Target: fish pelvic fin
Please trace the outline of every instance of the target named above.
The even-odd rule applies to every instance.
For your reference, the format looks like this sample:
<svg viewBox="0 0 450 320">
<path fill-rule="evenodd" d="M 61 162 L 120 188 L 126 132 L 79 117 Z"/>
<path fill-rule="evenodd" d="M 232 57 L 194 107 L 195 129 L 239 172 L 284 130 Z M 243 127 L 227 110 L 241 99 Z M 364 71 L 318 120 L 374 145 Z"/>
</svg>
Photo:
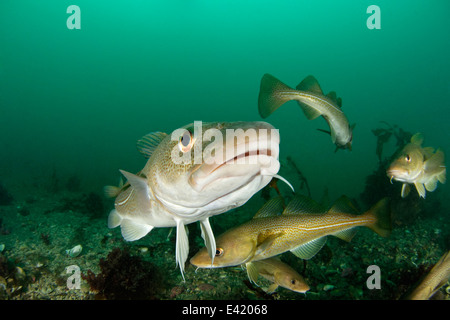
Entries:
<svg viewBox="0 0 450 320">
<path fill-rule="evenodd" d="M 409 185 L 409 184 L 404 183 L 402 186 L 401 193 L 401 197 L 403 198 L 407 197 L 411 189 Z"/>
<path fill-rule="evenodd" d="M 208 253 L 211 258 L 211 265 L 213 265 L 215 255 L 216 251 L 216 245 L 215 238 L 208 218 L 205 219 L 200 221 L 201 231 L 201 235 L 205 243 L 205 247 L 207 248 Z"/>
<path fill-rule="evenodd" d="M 257 282 L 259 274 L 257 267 L 251 262 L 249 262 L 245 264 L 246 269 L 248 278 L 252 283 L 257 284 Z"/>
<path fill-rule="evenodd" d="M 375 218 L 374 222 L 367 226 L 379 235 L 383 237 L 388 237 L 392 230 L 392 223 L 390 205 L 389 198 L 384 198 L 379 201 L 366 212 L 365 215 L 369 215 Z"/>
<path fill-rule="evenodd" d="M 177 228 L 176 241 L 176 264 L 179 265 L 179 266 L 183 280 L 185 283 L 184 270 L 185 262 L 186 262 L 189 251 L 189 243 L 185 225 L 184 224 L 180 219 L 176 219 Z"/>
<path fill-rule="evenodd" d="M 260 90 L 258 98 L 258 106 L 259 112 L 262 118 L 266 118 L 282 105 L 288 101 L 293 99 L 284 93 L 292 93 L 297 92 L 273 76 L 269 74 L 264 74 L 261 80 L 260 86 Z"/>
</svg>

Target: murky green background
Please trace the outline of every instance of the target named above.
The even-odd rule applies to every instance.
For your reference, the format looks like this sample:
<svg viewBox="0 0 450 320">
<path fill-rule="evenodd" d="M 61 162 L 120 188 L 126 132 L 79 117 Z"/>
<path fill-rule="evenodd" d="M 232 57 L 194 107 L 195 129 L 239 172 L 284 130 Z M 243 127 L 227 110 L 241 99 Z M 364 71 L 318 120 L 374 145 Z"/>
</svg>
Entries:
<svg viewBox="0 0 450 320">
<path fill-rule="evenodd" d="M 376 168 L 378 159 L 375 154 L 376 140 L 371 131 L 385 121 L 411 132 L 423 131 L 426 146 L 442 147 L 450 153 L 450 105 L 448 101 L 450 90 L 450 23 L 448 19 L 450 5 L 448 1 L 214 1 L 62 1 L 1 0 L 0 9 L 0 178 L 5 185 L 27 191 L 30 184 L 45 180 L 54 172 L 61 176 L 79 175 L 86 190 L 100 191 L 103 185 L 117 183 L 120 169 L 136 173 L 146 162 L 135 149 L 135 141 L 150 131 L 170 131 L 195 120 L 210 121 L 261 120 L 257 110 L 257 100 L 260 79 L 264 73 L 270 73 L 294 87 L 307 75 L 314 74 L 325 92 L 335 90 L 343 100 L 343 108 L 351 124 L 355 123 L 353 151 L 337 152 L 328 136 L 316 130 L 329 128 L 323 119 L 308 121 L 294 101 L 286 104 L 266 120 L 281 130 L 281 159 L 291 155 L 309 181 L 314 198 L 319 198 L 326 186 L 332 199 L 343 193 L 357 197 L 363 188 L 366 176 Z M 368 5 L 377 4 L 381 10 L 381 30 L 369 30 L 366 25 Z M 74 4 L 81 8 L 81 30 L 69 30 L 66 25 L 68 6 Z M 439 186 L 440 194 L 448 197 L 448 186 Z M 395 151 L 393 143 L 385 149 L 386 157 Z"/>
</svg>

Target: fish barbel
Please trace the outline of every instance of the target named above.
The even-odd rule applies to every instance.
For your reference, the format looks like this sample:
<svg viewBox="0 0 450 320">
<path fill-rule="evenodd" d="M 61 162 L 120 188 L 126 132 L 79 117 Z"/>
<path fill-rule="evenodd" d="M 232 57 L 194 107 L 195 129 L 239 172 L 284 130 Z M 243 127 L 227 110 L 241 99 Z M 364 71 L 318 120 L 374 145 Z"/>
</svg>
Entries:
<svg viewBox="0 0 450 320">
<path fill-rule="evenodd" d="M 189 245 L 185 225 L 200 221 L 202 236 L 213 259 L 216 246 L 214 236 L 209 221 L 209 217 L 217 215 L 242 205 L 275 177 L 279 177 L 277 173 L 280 166 L 278 159 L 279 151 L 279 133 L 273 126 L 265 122 L 237 122 L 205 123 L 197 122 L 176 130 L 170 135 L 160 132 L 148 134 L 138 141 L 138 150 L 149 159 L 144 167 L 139 173 L 135 174 L 120 170 L 128 182 L 121 187 L 105 187 L 105 194 L 116 195 L 115 206 L 108 218 L 108 225 L 111 229 L 120 225 L 122 234 L 125 240 L 132 241 L 142 238 L 155 227 L 176 227 L 176 261 L 184 278 L 184 265 L 188 255 Z"/>
<path fill-rule="evenodd" d="M 205 248 L 201 249 L 190 261 L 194 266 L 201 268 L 215 268 L 233 266 L 269 258 L 288 251 L 303 259 L 310 259 L 322 248 L 326 241 L 326 236 L 333 235 L 349 242 L 356 232 L 355 227 L 366 226 L 382 236 L 386 236 L 390 233 L 391 227 L 390 213 L 388 199 L 384 198 L 363 214 L 357 216 L 357 211 L 347 197 L 343 196 L 337 200 L 333 206 L 327 211 L 320 205 L 308 197 L 297 195 L 283 211 L 281 200 L 275 198 L 267 202 L 258 212 L 253 219 L 220 235 L 216 240 L 216 256 L 213 262 L 209 259 Z"/>
</svg>

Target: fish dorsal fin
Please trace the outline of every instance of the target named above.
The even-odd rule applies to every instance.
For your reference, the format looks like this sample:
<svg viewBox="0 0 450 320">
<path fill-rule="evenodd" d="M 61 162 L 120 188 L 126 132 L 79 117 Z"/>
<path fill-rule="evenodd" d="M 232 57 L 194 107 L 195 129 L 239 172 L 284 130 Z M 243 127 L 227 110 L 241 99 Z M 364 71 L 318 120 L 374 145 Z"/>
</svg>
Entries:
<svg viewBox="0 0 450 320">
<path fill-rule="evenodd" d="M 257 212 L 253 218 L 253 219 L 269 217 L 276 216 L 280 215 L 283 211 L 283 200 L 280 196 L 275 198 L 271 199 L 264 204 Z"/>
<path fill-rule="evenodd" d="M 320 238 L 312 240 L 297 247 L 291 250 L 290 251 L 299 258 L 307 260 L 310 259 L 319 252 L 324 245 L 325 245 L 327 238 L 326 236 Z"/>
<path fill-rule="evenodd" d="M 147 134 L 137 141 L 137 148 L 140 153 L 144 155 L 144 157 L 149 158 L 153 152 L 160 143 L 167 135 L 166 133 L 162 132 L 153 132 L 148 134 Z"/>
<path fill-rule="evenodd" d="M 415 144 L 419 146 L 423 143 L 424 138 L 422 133 L 418 133 L 414 134 L 411 138 L 411 143 Z"/>
<path fill-rule="evenodd" d="M 151 203 L 149 193 L 149 188 L 147 183 L 147 179 L 122 170 L 118 170 L 125 176 L 132 188 L 135 193 L 138 209 L 139 207 L 140 211 L 147 212 L 151 210 Z"/>
<path fill-rule="evenodd" d="M 424 147 L 426 148 L 422 148 L 422 149 L 425 159 L 429 159 L 434 155 L 434 151 L 435 151 L 433 147 Z"/>
<path fill-rule="evenodd" d="M 273 244 L 273 243 L 276 239 L 285 234 L 282 232 L 278 232 L 280 233 L 270 234 L 266 235 L 268 234 L 261 233 L 258 235 L 257 242 L 257 246 L 255 251 L 254 256 L 258 255 L 263 252 Z"/>
<path fill-rule="evenodd" d="M 289 203 L 283 212 L 283 215 L 289 215 L 307 213 L 324 213 L 326 210 L 318 203 L 312 199 L 308 197 L 301 195 L 296 195 Z"/>
<path fill-rule="evenodd" d="M 328 211 L 328 213 L 344 213 L 355 214 L 359 214 L 358 210 L 352 202 L 347 196 L 343 195 L 338 199 Z"/>
<path fill-rule="evenodd" d="M 310 75 L 305 78 L 302 81 L 299 85 L 297 85 L 296 89 L 302 91 L 307 91 L 322 95 L 323 95 L 323 92 L 318 82 L 314 76 Z"/>
<path fill-rule="evenodd" d="M 339 96 L 338 98 L 337 95 L 335 91 L 330 91 L 326 96 L 331 100 L 340 108 L 342 108 L 342 100 Z"/>
</svg>

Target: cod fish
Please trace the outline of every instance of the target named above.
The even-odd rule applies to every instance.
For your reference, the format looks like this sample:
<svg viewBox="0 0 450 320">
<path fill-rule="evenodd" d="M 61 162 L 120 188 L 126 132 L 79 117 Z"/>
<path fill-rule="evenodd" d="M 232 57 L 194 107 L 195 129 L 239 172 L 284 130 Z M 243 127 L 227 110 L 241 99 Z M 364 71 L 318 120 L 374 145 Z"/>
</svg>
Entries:
<svg viewBox="0 0 450 320">
<path fill-rule="evenodd" d="M 176 130 L 170 135 L 161 132 L 151 133 L 139 140 L 137 145 L 140 152 L 149 159 L 140 173 L 134 174 L 120 170 L 128 182 L 121 187 L 105 187 L 105 194 L 116 195 L 115 208 L 110 213 L 108 219 L 108 227 L 113 228 L 120 226 L 124 240 L 131 241 L 140 239 L 156 227 L 176 227 L 176 261 L 184 280 L 184 265 L 188 255 L 189 245 L 185 225 L 198 221 L 201 225 L 201 233 L 212 258 L 216 247 L 214 235 L 209 222 L 209 217 L 220 214 L 244 204 L 257 192 L 269 183 L 273 177 L 282 178 L 277 175 L 280 165 L 278 160 L 279 152 L 279 133 L 273 126 L 265 122 L 202 123 L 198 127 L 197 122 Z"/>
<path fill-rule="evenodd" d="M 326 120 L 330 128 L 330 132 L 321 130 L 330 134 L 333 143 L 336 144 L 336 150 L 348 148 L 350 151 L 352 147 L 352 132 L 354 125 L 350 126 L 345 114 L 341 110 L 342 104 L 342 100 L 336 96 L 334 91 L 324 95 L 318 81 L 311 75 L 305 78 L 296 88 L 297 90 L 291 88 L 276 78 L 269 74 L 265 74 L 262 78 L 260 86 L 260 91 L 258 101 L 259 112 L 262 118 L 266 118 L 287 101 L 296 100 L 302 109 L 307 119 L 312 120 L 320 116 Z"/>
<path fill-rule="evenodd" d="M 437 188 L 437 182 L 445 183 L 446 179 L 446 168 L 444 164 L 444 153 L 440 148 L 435 151 L 432 147 L 421 148 L 424 139 L 422 133 L 416 133 L 412 137 L 410 142 L 394 156 L 394 159 L 387 170 L 388 177 L 392 180 L 403 182 L 401 193 L 403 198 L 409 194 L 410 190 L 409 184 L 413 184 L 421 198 L 425 198 L 426 194 L 426 190 L 432 192 Z"/>
<path fill-rule="evenodd" d="M 431 298 L 442 286 L 446 284 L 450 277 L 450 251 L 447 251 L 440 259 L 430 271 L 418 286 L 414 289 L 412 293 L 407 296 L 407 299 L 412 300 L 427 300 Z"/>
<path fill-rule="evenodd" d="M 328 211 L 307 196 L 297 195 L 287 206 L 283 212 L 281 198 L 274 198 L 268 201 L 257 213 L 253 219 L 220 235 L 216 240 L 216 256 L 212 264 L 205 248 L 201 249 L 190 261 L 194 266 L 201 268 L 215 268 L 233 266 L 266 259 L 280 254 L 289 251 L 298 257 L 304 259 L 310 259 L 322 248 L 329 234 L 350 242 L 356 231 L 354 227 L 367 226 L 381 236 L 387 236 L 391 229 L 391 223 L 388 199 L 384 198 L 363 214 L 357 216 L 357 211 L 348 198 L 344 196 L 338 199 Z"/>
<path fill-rule="evenodd" d="M 302 276 L 295 271 L 292 267 L 283 262 L 277 257 L 246 263 L 246 268 L 249 279 L 256 284 L 259 274 L 273 283 L 267 290 L 268 293 L 272 293 L 280 286 L 295 292 L 306 293 L 310 288 Z"/>
</svg>

